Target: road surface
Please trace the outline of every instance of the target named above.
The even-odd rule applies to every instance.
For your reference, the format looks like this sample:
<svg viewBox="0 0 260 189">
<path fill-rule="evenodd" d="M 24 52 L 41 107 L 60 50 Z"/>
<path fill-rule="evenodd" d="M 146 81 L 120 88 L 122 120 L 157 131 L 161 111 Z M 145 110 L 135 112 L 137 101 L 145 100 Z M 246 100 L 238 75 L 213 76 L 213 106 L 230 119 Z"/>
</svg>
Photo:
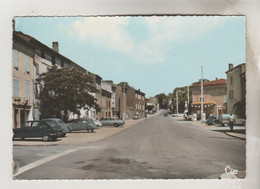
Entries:
<svg viewBox="0 0 260 189">
<path fill-rule="evenodd" d="M 204 127 L 196 126 L 190 122 L 181 120 L 170 116 L 165 118 L 162 113 L 144 120 L 126 130 L 115 135 L 100 141 L 78 145 L 37 146 L 14 146 L 14 160 L 15 160 L 22 171 L 14 176 L 14 179 L 120 179 L 181 179 L 204 178 L 218 178 L 224 171 L 225 167 L 229 166 L 240 171 L 245 171 L 245 141 L 228 136 L 213 127 Z"/>
</svg>

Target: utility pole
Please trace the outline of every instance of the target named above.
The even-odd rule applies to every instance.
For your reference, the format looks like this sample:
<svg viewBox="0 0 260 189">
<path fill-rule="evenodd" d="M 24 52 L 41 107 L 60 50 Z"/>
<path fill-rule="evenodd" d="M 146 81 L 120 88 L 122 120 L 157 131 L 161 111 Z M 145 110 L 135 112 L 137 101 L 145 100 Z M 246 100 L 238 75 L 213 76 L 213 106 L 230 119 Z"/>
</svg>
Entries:
<svg viewBox="0 0 260 189">
<path fill-rule="evenodd" d="M 189 86 L 187 86 L 187 99 L 188 97 L 187 102 L 187 112 L 188 110 L 187 114 L 189 111 Z"/>
<path fill-rule="evenodd" d="M 204 116 L 203 103 L 204 99 L 203 98 L 203 66 L 201 66 L 201 120 L 204 121 Z"/>
<path fill-rule="evenodd" d="M 176 90 L 176 111 L 177 109 L 176 114 L 178 114 L 178 90 Z"/>
<path fill-rule="evenodd" d="M 125 121 L 125 120 L 126 114 L 125 116 L 126 112 L 126 96 L 125 91 L 126 93 L 125 85 L 125 81 L 124 83 L 124 87 L 123 100 L 124 111 L 123 114 L 123 121 Z"/>
</svg>

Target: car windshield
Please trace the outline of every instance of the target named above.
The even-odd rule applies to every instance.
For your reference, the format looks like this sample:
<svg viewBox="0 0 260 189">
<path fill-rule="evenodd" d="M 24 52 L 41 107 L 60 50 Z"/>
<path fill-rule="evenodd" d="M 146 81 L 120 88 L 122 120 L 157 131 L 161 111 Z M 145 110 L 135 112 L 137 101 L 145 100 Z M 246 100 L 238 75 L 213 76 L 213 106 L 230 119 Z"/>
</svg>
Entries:
<svg viewBox="0 0 260 189">
<path fill-rule="evenodd" d="M 48 121 L 45 121 L 48 125 L 52 127 L 57 129 L 60 128 L 59 126 L 55 121 L 51 120 L 46 120 Z"/>
<path fill-rule="evenodd" d="M 90 119 L 86 119 L 88 122 L 93 123 L 94 123 L 94 120 Z"/>
<path fill-rule="evenodd" d="M 66 124 L 61 120 L 56 121 L 60 124 Z"/>
</svg>

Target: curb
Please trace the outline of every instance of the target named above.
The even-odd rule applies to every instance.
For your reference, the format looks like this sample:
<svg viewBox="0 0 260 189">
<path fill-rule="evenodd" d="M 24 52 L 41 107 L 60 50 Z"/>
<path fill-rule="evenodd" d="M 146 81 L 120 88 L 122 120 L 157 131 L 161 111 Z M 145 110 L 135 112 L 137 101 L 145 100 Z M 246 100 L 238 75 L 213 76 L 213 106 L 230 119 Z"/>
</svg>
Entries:
<svg viewBox="0 0 260 189">
<path fill-rule="evenodd" d="M 244 134 L 235 133 L 231 132 L 225 132 L 226 135 L 241 139 L 242 140 L 246 140 L 246 135 Z"/>
</svg>

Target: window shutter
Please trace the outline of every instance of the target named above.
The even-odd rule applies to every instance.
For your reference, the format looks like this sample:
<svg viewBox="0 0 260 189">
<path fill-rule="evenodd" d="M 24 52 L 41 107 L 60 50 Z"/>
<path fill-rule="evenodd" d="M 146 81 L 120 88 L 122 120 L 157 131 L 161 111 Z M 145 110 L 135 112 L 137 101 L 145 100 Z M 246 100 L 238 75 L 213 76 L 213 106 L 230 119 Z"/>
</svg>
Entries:
<svg viewBox="0 0 260 189">
<path fill-rule="evenodd" d="M 25 81 L 25 96 L 26 98 L 30 98 L 30 82 L 29 81 Z"/>
<path fill-rule="evenodd" d="M 19 79 L 15 78 L 13 80 L 13 96 L 15 97 L 19 97 Z"/>
<path fill-rule="evenodd" d="M 13 63 L 15 68 L 18 68 L 18 52 L 19 51 L 15 50 L 13 52 L 13 59 L 14 57 L 13 61 L 15 61 Z"/>
<path fill-rule="evenodd" d="M 26 72 L 30 72 L 29 58 L 30 57 L 25 55 L 25 70 Z"/>
</svg>

